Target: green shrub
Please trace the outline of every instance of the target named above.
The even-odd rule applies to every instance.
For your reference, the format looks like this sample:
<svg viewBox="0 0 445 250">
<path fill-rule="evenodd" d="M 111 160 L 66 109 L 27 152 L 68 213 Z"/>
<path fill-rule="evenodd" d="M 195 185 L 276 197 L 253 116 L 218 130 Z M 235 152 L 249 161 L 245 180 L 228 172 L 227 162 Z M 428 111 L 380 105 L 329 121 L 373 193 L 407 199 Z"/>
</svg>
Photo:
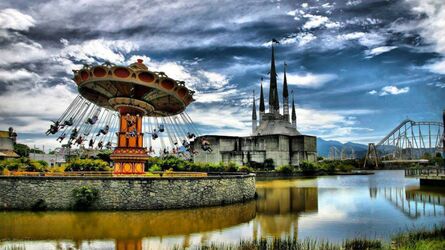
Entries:
<svg viewBox="0 0 445 250">
<path fill-rule="evenodd" d="M 73 189 L 74 207 L 75 209 L 80 210 L 85 210 L 90 208 L 98 198 L 98 190 L 94 188 L 86 186 L 81 186 L 83 187 Z"/>
<path fill-rule="evenodd" d="M 150 172 L 161 171 L 162 171 L 161 167 L 157 166 L 159 165 L 153 164 L 149 169 Z"/>
<path fill-rule="evenodd" d="M 46 171 L 48 165 L 46 162 L 39 160 L 40 161 L 29 160 L 31 159 L 24 157 L 20 157 L 22 158 L 14 159 L 7 159 L 0 161 L 0 168 L 1 170 L 6 169 L 10 171 L 20 171 L 35 172 L 39 172 Z"/>
<path fill-rule="evenodd" d="M 267 158 L 266 160 L 265 158 L 264 165 L 265 170 L 272 170 L 276 167 L 275 166 L 273 159 L 269 158 Z"/>
<path fill-rule="evenodd" d="M 108 163 L 104 161 L 97 159 L 76 159 L 74 160 L 73 160 L 67 164 L 66 165 L 66 171 L 107 171 L 111 170 L 111 169 Z"/>
<path fill-rule="evenodd" d="M 244 166 L 240 166 L 238 169 L 239 172 L 245 172 L 249 173 L 254 172 L 254 169 L 248 166 L 242 165 Z"/>
<path fill-rule="evenodd" d="M 224 166 L 224 171 L 227 172 L 237 172 L 239 167 L 236 163 L 232 162 L 229 162 L 228 164 Z"/>
<path fill-rule="evenodd" d="M 294 167 L 290 165 L 281 165 L 283 166 L 279 166 L 276 170 L 276 172 L 282 173 L 285 174 L 292 174 L 294 170 Z"/>
<path fill-rule="evenodd" d="M 337 171 L 344 172 L 350 172 L 353 168 L 353 166 L 348 164 L 340 164 L 337 169 L 339 170 Z"/>
<path fill-rule="evenodd" d="M 309 175 L 313 174 L 317 172 L 317 169 L 315 163 L 310 162 L 306 161 L 303 161 L 300 165 L 300 170 L 305 174 Z"/>
</svg>

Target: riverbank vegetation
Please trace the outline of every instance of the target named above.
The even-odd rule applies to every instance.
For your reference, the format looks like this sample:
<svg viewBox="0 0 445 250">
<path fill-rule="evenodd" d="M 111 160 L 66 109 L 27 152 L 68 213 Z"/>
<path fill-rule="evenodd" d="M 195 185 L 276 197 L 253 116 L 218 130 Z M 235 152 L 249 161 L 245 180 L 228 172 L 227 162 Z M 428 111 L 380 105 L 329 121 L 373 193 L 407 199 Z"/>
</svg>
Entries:
<svg viewBox="0 0 445 250">
<path fill-rule="evenodd" d="M 200 245 L 192 249 L 213 250 L 227 249 L 234 250 L 238 249 L 249 250 L 259 249 L 264 250 L 281 249 L 285 250 L 289 249 L 294 250 L 391 250 L 395 249 L 402 250 L 440 250 L 445 249 L 445 226 L 435 226 L 432 230 L 423 229 L 410 231 L 397 234 L 391 238 L 391 242 L 387 242 L 377 239 L 364 239 L 362 238 L 348 239 L 340 243 L 334 243 L 327 241 L 312 239 L 299 240 L 295 238 L 262 238 L 258 240 L 244 240 L 236 244 L 218 243 L 212 242 Z M 175 249 L 183 249 L 182 247 L 176 246 Z"/>
<path fill-rule="evenodd" d="M 256 172 L 277 173 L 283 175 L 321 175 L 343 173 L 350 172 L 357 167 L 357 163 L 353 160 L 343 161 L 336 160 L 330 161 L 308 162 L 306 161 L 301 163 L 300 166 L 295 167 L 290 165 L 279 166 L 275 168 L 272 161 L 266 161 L 263 165 L 257 164 L 239 165 L 233 162 L 223 163 L 213 163 L 195 162 L 172 156 L 167 156 L 162 158 L 158 157 L 152 157 L 145 163 L 145 171 L 149 172 L 168 171 L 214 172 Z M 39 160 L 40 161 L 31 160 L 25 157 L 14 159 L 9 159 L 0 161 L 0 171 L 5 175 L 12 171 L 23 172 L 52 172 L 107 171 L 111 171 L 112 168 L 107 160 L 110 157 L 98 157 L 94 159 L 89 158 L 85 159 L 73 158 L 69 162 L 59 166 L 48 166 L 47 162 Z"/>
</svg>

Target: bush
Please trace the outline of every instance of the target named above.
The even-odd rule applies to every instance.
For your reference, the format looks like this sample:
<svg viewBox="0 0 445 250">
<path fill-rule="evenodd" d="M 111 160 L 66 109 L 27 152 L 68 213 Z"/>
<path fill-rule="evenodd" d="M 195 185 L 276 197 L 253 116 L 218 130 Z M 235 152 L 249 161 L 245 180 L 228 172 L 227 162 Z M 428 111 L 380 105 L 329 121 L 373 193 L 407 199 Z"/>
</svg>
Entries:
<svg viewBox="0 0 445 250">
<path fill-rule="evenodd" d="M 157 166 L 159 165 L 154 164 L 149 168 L 149 172 L 162 171 L 161 167 Z"/>
<path fill-rule="evenodd" d="M 317 172 L 317 169 L 315 163 L 310 162 L 306 161 L 304 161 L 300 164 L 300 168 L 303 173 L 309 175 L 311 175 Z"/>
<path fill-rule="evenodd" d="M 338 166 L 338 170 L 341 172 L 350 172 L 353 168 L 353 166 L 348 164 L 341 164 Z"/>
<path fill-rule="evenodd" d="M 264 165 L 265 170 L 273 170 L 275 167 L 273 159 L 269 158 L 267 158 L 266 160 L 265 158 Z"/>
<path fill-rule="evenodd" d="M 75 209 L 80 210 L 85 210 L 91 207 L 97 199 L 98 197 L 98 190 L 94 188 L 86 186 L 81 186 L 83 187 L 73 189 L 74 207 Z"/>
<path fill-rule="evenodd" d="M 227 172 L 237 172 L 239 167 L 236 163 L 232 162 L 229 162 L 228 164 L 224 166 L 224 171 Z M 219 163 L 222 164 L 224 163 Z"/>
<path fill-rule="evenodd" d="M 46 171 L 48 165 L 46 162 L 42 161 L 38 161 L 30 160 L 29 158 L 21 157 L 22 158 L 14 159 L 7 159 L 0 161 L 0 169 L 6 169 L 10 171 L 20 171 L 35 172 L 39 172 Z"/>
<path fill-rule="evenodd" d="M 240 166 L 238 169 L 239 172 L 245 172 L 249 173 L 254 172 L 254 169 L 248 166 L 242 165 L 244 166 Z"/>
<path fill-rule="evenodd" d="M 104 161 L 97 159 L 75 159 L 65 165 L 65 170 L 68 171 L 110 171 L 111 169 L 108 163 Z"/>
<path fill-rule="evenodd" d="M 294 167 L 290 165 L 281 165 L 283 166 L 279 166 L 276 170 L 276 172 L 282 173 L 285 174 L 292 174 L 294 170 Z"/>
</svg>

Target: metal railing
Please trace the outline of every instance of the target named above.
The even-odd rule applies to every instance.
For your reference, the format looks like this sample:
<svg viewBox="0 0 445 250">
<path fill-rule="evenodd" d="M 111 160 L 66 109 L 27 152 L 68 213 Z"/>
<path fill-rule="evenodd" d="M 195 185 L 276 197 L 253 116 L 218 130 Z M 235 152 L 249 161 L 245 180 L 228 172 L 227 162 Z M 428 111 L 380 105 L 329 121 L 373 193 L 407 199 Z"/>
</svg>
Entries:
<svg viewBox="0 0 445 250">
<path fill-rule="evenodd" d="M 429 167 L 425 168 L 415 168 L 405 169 L 405 176 L 410 177 L 445 177 L 445 168 L 434 168 Z"/>
</svg>

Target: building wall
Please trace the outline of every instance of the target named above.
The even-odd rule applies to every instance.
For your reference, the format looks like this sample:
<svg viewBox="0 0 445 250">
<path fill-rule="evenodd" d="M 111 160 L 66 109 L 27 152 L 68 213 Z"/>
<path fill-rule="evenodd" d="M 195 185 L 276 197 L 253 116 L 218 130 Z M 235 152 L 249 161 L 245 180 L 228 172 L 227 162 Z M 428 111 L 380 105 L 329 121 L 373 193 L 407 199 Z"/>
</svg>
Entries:
<svg viewBox="0 0 445 250">
<path fill-rule="evenodd" d="M 262 135 L 258 136 L 242 137 L 218 136 L 205 136 L 211 145 L 213 152 L 205 152 L 201 149 L 198 138 L 195 142 L 194 149 L 198 152 L 194 157 L 194 162 L 209 162 L 213 163 L 226 162 L 234 162 L 241 165 L 246 164 L 251 161 L 262 163 L 269 158 L 273 159 L 275 166 L 286 165 L 286 164 L 299 165 L 301 161 L 307 160 L 312 161 L 316 161 L 316 137 L 303 135 L 294 136 L 280 135 Z"/>
<path fill-rule="evenodd" d="M 65 156 L 64 155 L 56 154 L 44 154 L 30 153 L 29 157 L 33 160 L 42 160 L 48 163 L 49 166 L 60 166 L 66 162 L 65 160 Z"/>
<path fill-rule="evenodd" d="M 14 144 L 12 139 L 8 137 L 0 137 L 0 150 L 14 150 Z"/>
<path fill-rule="evenodd" d="M 255 192 L 255 174 L 246 174 L 244 175 L 223 175 L 204 177 L 150 178 L 139 177 L 129 178 L 121 177 L 117 178 L 111 177 L 35 177 L 13 176 L 0 176 L 0 210 L 29 210 L 40 198 L 45 201 L 49 209 L 66 210 L 71 209 L 74 204 L 73 190 L 83 186 L 94 187 L 99 191 L 98 200 L 93 204 L 92 209 L 103 210 L 137 210 L 181 208 L 219 205 L 246 201 L 254 198 Z"/>
</svg>

